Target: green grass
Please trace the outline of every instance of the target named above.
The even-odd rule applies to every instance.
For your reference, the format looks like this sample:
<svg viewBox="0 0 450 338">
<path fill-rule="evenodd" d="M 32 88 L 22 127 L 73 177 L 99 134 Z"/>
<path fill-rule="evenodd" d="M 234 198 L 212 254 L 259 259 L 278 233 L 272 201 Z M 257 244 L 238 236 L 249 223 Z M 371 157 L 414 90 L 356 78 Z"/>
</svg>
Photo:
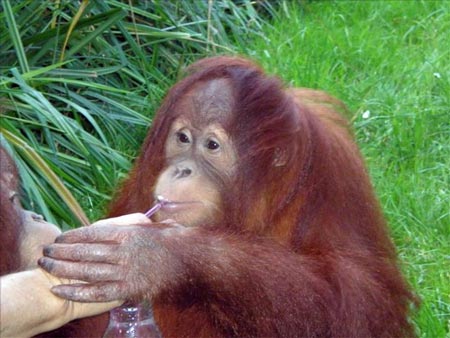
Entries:
<svg viewBox="0 0 450 338">
<path fill-rule="evenodd" d="M 358 142 L 364 154 L 377 191 L 390 225 L 407 277 L 422 300 L 420 310 L 415 312 L 414 320 L 419 337 L 444 337 L 449 335 L 450 303 L 450 88 L 450 1 L 341 1 L 333 2 L 315 1 L 304 3 L 301 8 L 290 2 L 285 3 L 272 27 L 265 27 L 265 39 L 259 39 L 242 52 L 253 56 L 269 71 L 280 76 L 289 84 L 326 90 L 346 102 L 350 108 Z"/>
</svg>

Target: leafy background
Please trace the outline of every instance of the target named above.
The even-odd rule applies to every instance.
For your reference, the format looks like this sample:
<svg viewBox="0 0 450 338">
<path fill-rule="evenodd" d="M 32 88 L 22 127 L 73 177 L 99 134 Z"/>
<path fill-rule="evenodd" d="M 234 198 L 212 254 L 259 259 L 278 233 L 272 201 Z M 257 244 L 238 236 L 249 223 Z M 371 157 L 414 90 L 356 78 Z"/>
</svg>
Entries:
<svg viewBox="0 0 450 338">
<path fill-rule="evenodd" d="M 287 84 L 324 89 L 345 101 L 353 113 L 350 117 L 390 225 L 406 275 L 422 299 L 422 304 L 413 317 L 419 337 L 444 337 L 449 335 L 450 303 L 450 251 L 450 84 L 450 1 L 233 1 L 229 0 L 179 1 L 68 1 L 1 0 L 0 5 L 0 142 L 15 155 L 22 178 L 24 204 L 66 229 L 101 217 L 120 180 L 126 175 L 165 92 L 177 79 L 182 69 L 193 60 L 209 55 L 240 53 L 254 58 L 270 72 L 279 75 Z"/>
<path fill-rule="evenodd" d="M 14 1 L 4 0 L 2 4 L 0 35 L 0 107 L 3 138 L 14 148 L 24 184 L 26 206 L 43 214 L 49 221 L 72 225 L 77 223 L 73 215 L 85 220 L 81 208 L 85 209 L 90 219 L 95 219 L 103 214 L 105 201 L 109 199 L 119 180 L 126 173 L 151 121 L 152 115 L 166 90 L 176 79 L 180 69 L 188 62 L 200 56 L 216 52 L 233 52 L 233 45 L 243 45 L 248 37 L 261 35 L 262 16 L 272 10 L 270 4 L 253 5 L 249 0 L 240 2 L 224 1 L 211 2 L 201 1 L 151 1 L 128 3 L 117 1 Z M 70 200 L 70 194 L 65 186 L 76 198 Z"/>
</svg>

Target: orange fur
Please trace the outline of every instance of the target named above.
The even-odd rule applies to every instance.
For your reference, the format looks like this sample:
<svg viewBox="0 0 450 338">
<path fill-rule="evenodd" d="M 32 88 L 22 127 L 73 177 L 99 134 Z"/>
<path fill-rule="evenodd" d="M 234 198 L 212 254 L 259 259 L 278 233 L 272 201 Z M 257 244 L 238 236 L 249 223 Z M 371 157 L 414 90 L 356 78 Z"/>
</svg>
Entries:
<svg viewBox="0 0 450 338">
<path fill-rule="evenodd" d="M 154 300 L 155 317 L 164 337 L 272 336 L 339 337 L 397 337 L 414 335 L 414 330 L 408 320 L 408 309 L 414 298 L 398 267 L 395 250 L 389 237 L 383 216 L 375 196 L 362 158 L 345 119 L 338 114 L 347 110 L 339 100 L 322 92 L 306 89 L 285 89 L 278 79 L 267 75 L 251 61 L 235 57 L 216 57 L 200 60 L 188 69 L 188 75 L 171 89 L 158 112 L 135 166 L 111 207 L 110 216 L 146 210 L 151 203 L 151 190 L 165 163 L 163 148 L 171 123 L 183 113 L 176 109 L 179 99 L 200 81 L 227 77 L 234 89 L 234 110 L 225 127 L 237 151 L 239 167 L 232 184 L 223 191 L 225 217 L 214 224 L 194 229 L 182 241 L 172 238 L 168 248 L 183 258 L 184 270 Z"/>
</svg>

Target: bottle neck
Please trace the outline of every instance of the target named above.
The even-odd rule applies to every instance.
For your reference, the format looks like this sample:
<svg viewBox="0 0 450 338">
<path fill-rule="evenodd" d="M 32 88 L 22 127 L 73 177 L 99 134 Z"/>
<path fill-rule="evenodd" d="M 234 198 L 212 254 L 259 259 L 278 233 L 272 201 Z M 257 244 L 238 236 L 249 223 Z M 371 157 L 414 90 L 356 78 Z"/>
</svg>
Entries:
<svg viewBox="0 0 450 338">
<path fill-rule="evenodd" d="M 134 322 L 134 323 L 143 321 L 152 318 L 152 312 L 151 307 L 140 304 L 125 304 L 110 311 L 111 320 L 115 321 L 117 323 L 129 323 Z"/>
</svg>

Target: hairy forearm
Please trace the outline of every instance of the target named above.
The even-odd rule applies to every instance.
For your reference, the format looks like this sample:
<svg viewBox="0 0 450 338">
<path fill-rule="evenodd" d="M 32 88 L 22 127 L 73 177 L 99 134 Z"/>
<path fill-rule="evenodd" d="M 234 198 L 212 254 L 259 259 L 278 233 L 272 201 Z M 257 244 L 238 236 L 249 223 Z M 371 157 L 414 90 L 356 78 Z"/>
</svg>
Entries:
<svg viewBox="0 0 450 338">
<path fill-rule="evenodd" d="M 195 285 L 202 285 L 206 290 L 205 295 L 210 299 L 202 300 L 211 305 L 209 310 L 219 308 L 221 312 L 239 316 L 240 311 L 234 311 L 239 308 L 246 312 L 253 311 L 246 318 L 253 321 L 252 325 L 258 326 L 260 321 L 266 322 L 277 322 L 281 318 L 292 319 L 293 325 L 296 317 L 301 317 L 303 323 L 309 322 L 304 318 L 310 318 L 310 325 L 327 320 L 328 312 L 325 305 L 330 303 L 331 293 L 331 288 L 324 275 L 323 271 L 314 258 L 297 254 L 285 247 L 267 239 L 255 238 L 242 238 L 242 236 L 217 234 L 203 230 L 198 230 L 203 233 L 199 236 L 193 232 L 176 244 L 178 252 L 183 252 L 186 247 L 186 257 L 181 258 L 186 264 L 187 272 L 183 282 Z M 286 294 L 292 295 L 287 300 Z M 220 294 L 220 299 L 213 298 Z M 292 326 L 298 329 L 298 325 Z"/>
<path fill-rule="evenodd" d="M 1 337 L 28 337 L 57 328 L 74 319 L 90 316 L 104 312 L 116 306 L 120 305 L 120 302 L 116 302 L 89 304 L 76 303 L 59 298 L 50 292 L 50 288 L 55 285 L 60 284 L 62 281 L 50 275 L 41 269 L 35 269 L 2 276 L 1 279 L 1 330 L 0 328 Z"/>
</svg>

